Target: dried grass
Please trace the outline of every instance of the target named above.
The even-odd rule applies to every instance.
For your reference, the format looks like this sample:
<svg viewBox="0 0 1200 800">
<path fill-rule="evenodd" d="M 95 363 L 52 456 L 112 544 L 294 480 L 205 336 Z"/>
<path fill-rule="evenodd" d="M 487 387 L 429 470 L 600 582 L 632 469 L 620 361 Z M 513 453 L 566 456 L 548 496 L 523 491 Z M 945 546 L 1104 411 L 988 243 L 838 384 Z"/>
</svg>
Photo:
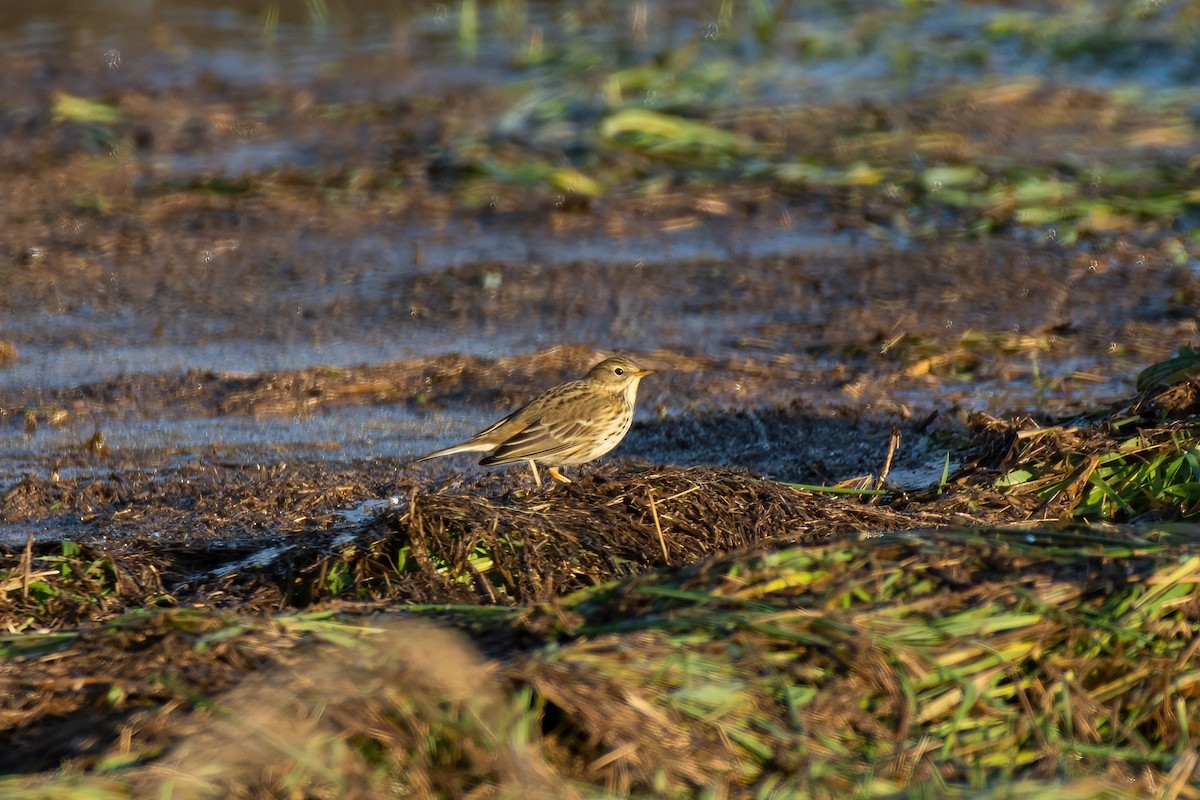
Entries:
<svg viewBox="0 0 1200 800">
<path fill-rule="evenodd" d="M 279 575 L 288 575 L 287 601 L 305 603 L 336 597 L 377 600 L 388 599 L 427 604 L 446 603 L 520 604 L 548 602 L 565 593 L 657 567 L 686 564 L 717 553 L 823 539 L 859 530 L 886 531 L 975 520 L 960 510 L 942 511 L 911 505 L 899 510 L 849 497 L 833 497 L 797 490 L 735 469 L 701 467 L 638 470 L 603 468 L 582 481 L 544 492 L 529 492 L 524 476 L 496 475 L 481 480 L 467 493 L 449 486 L 437 491 L 411 495 L 402 507 L 389 511 L 360 534 L 330 533 L 295 543 L 264 574 L 247 570 L 228 575 L 219 585 L 221 593 L 239 594 L 264 578 L 280 586 Z"/>
</svg>

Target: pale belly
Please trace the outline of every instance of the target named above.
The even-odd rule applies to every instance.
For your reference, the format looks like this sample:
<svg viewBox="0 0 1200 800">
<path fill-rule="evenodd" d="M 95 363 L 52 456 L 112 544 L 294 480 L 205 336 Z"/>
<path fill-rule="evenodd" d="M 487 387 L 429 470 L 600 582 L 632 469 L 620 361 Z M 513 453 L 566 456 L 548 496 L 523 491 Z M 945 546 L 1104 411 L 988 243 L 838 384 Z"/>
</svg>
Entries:
<svg viewBox="0 0 1200 800">
<path fill-rule="evenodd" d="M 596 459 L 614 449 L 621 441 L 630 429 L 633 415 L 631 409 L 608 429 L 603 431 L 596 431 L 597 435 L 582 443 L 576 448 L 535 460 L 548 466 L 568 466 L 586 463 Z"/>
</svg>

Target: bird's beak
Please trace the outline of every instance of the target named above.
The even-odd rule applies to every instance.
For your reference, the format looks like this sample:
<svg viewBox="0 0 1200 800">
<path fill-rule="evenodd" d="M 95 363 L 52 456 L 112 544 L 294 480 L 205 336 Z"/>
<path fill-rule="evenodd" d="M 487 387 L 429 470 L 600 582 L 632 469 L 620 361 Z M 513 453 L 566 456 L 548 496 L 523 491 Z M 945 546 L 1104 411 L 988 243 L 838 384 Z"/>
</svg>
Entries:
<svg viewBox="0 0 1200 800">
<path fill-rule="evenodd" d="M 657 370 L 647 369 L 643 369 L 635 370 L 634 375 L 639 378 L 645 377 L 649 375 L 654 374 Z"/>
</svg>

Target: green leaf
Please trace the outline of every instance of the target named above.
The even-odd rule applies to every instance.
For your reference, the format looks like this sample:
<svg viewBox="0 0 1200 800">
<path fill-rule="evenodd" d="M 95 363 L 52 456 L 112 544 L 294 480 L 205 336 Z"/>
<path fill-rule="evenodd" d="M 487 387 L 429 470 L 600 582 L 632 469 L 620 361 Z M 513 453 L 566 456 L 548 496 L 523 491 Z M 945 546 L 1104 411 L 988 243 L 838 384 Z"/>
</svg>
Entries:
<svg viewBox="0 0 1200 800">
<path fill-rule="evenodd" d="M 994 484 L 998 488 L 1004 488 L 1022 484 L 1030 480 L 1034 475 L 1027 470 L 1021 469 L 1014 469 L 997 479 Z"/>
<path fill-rule="evenodd" d="M 89 124 L 112 124 L 122 121 L 123 116 L 119 109 L 98 101 L 76 96 L 56 90 L 53 97 L 52 113 L 55 120 Z"/>
<path fill-rule="evenodd" d="M 1177 356 L 1154 364 L 1141 371 L 1137 376 L 1136 387 L 1139 392 L 1147 391 L 1153 388 L 1170 386 L 1200 375 L 1200 352 L 1189 346 L 1184 346 Z"/>
</svg>

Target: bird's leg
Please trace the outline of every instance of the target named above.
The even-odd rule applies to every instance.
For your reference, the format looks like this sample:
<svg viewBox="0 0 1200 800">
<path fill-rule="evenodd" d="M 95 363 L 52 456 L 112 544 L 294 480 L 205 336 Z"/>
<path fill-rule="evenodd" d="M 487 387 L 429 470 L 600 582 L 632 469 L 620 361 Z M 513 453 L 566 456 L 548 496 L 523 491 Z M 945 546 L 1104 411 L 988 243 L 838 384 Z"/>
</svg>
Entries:
<svg viewBox="0 0 1200 800">
<path fill-rule="evenodd" d="M 532 471 L 536 486 L 540 488 L 542 484 L 538 470 L 536 464 L 533 460 L 529 460 L 528 463 Z M 551 472 L 553 475 L 554 470 L 551 468 Z"/>
<path fill-rule="evenodd" d="M 552 478 L 565 484 L 571 483 L 572 480 L 560 474 L 557 467 L 551 467 L 547 470 Z"/>
</svg>

